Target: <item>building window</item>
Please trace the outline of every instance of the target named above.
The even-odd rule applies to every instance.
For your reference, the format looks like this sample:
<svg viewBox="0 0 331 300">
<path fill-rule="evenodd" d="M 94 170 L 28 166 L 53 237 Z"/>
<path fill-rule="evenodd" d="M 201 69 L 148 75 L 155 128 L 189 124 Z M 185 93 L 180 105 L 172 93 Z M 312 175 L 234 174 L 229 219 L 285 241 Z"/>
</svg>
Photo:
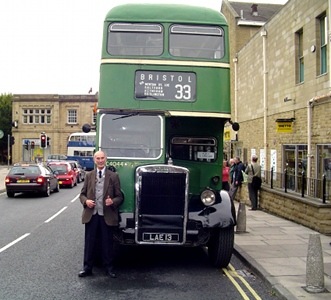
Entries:
<svg viewBox="0 0 331 300">
<path fill-rule="evenodd" d="M 52 110 L 50 109 L 23 109 L 23 114 L 22 112 L 23 120 L 23 124 L 50 124 L 51 122 L 51 118 Z"/>
<path fill-rule="evenodd" d="M 325 74 L 327 71 L 327 43 L 328 39 L 327 34 L 328 33 L 327 24 L 328 23 L 326 15 L 321 15 L 323 16 L 319 17 L 320 37 L 320 50 L 319 48 L 320 54 L 320 73 L 318 74 Z"/>
<path fill-rule="evenodd" d="M 97 117 L 97 113 L 92 111 L 92 124 L 95 125 L 96 123 Z"/>
<path fill-rule="evenodd" d="M 68 116 L 67 120 L 69 121 L 66 121 L 70 124 L 77 124 L 77 110 L 73 109 L 69 109 L 68 112 L 67 116 Z"/>
<path fill-rule="evenodd" d="M 283 152 L 284 162 L 283 169 L 287 171 L 287 176 L 288 180 L 287 183 L 287 188 L 296 191 L 301 191 L 302 183 L 302 172 L 306 172 L 307 160 L 307 144 L 300 145 L 299 143 L 295 145 L 283 145 Z"/>
<path fill-rule="evenodd" d="M 296 33 L 296 57 L 297 55 L 296 61 L 297 79 L 297 83 L 301 83 L 304 82 L 304 65 L 303 46 L 303 31 L 302 29 L 297 32 Z"/>
</svg>

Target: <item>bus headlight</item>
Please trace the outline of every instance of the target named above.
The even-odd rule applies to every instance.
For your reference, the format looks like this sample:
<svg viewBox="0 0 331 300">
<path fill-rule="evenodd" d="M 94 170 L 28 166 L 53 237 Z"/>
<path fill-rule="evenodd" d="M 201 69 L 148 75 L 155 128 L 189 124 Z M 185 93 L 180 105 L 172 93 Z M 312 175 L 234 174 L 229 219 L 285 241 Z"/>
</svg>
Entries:
<svg viewBox="0 0 331 300">
<path fill-rule="evenodd" d="M 201 200 L 204 205 L 209 206 L 213 205 L 215 202 L 216 197 L 215 193 L 211 190 L 205 190 L 201 193 L 200 198 Z"/>
</svg>

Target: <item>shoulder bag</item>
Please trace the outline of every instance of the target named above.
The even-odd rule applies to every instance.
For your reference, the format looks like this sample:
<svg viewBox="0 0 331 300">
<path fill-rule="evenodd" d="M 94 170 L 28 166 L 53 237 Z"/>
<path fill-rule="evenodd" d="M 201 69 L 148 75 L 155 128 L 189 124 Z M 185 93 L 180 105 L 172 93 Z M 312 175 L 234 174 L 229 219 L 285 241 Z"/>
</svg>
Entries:
<svg viewBox="0 0 331 300">
<path fill-rule="evenodd" d="M 253 173 L 252 183 L 251 183 L 253 188 L 257 190 L 259 190 L 261 187 L 262 181 L 260 177 L 256 176 L 255 175 L 254 169 L 252 163 L 251 166 Z"/>
</svg>

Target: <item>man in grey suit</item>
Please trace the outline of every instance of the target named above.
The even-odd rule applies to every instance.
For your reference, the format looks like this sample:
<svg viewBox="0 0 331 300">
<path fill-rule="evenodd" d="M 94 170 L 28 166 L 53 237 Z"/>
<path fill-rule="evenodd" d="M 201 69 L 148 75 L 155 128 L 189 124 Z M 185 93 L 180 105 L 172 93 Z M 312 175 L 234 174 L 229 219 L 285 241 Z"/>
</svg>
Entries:
<svg viewBox="0 0 331 300">
<path fill-rule="evenodd" d="M 106 274 L 112 278 L 116 277 L 113 268 L 113 227 L 118 226 L 119 218 L 118 208 L 123 201 L 123 197 L 121 191 L 119 178 L 117 174 L 111 171 L 106 168 L 106 157 L 104 151 L 97 151 L 94 155 L 94 162 L 97 168 L 87 174 L 84 183 L 80 196 L 80 200 L 83 206 L 82 222 L 85 226 L 84 266 L 83 270 L 79 272 L 78 277 L 92 276 L 92 273 L 97 237 L 100 238 L 101 252 L 103 264 L 106 269 Z"/>
</svg>

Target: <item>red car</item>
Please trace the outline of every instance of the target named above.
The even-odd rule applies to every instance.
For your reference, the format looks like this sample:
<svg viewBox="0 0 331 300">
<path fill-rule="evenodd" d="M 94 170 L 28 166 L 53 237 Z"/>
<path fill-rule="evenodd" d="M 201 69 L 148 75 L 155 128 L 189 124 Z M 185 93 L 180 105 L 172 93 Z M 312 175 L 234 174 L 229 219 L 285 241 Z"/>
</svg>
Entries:
<svg viewBox="0 0 331 300">
<path fill-rule="evenodd" d="M 47 166 L 41 164 L 29 163 L 24 163 L 20 164 L 15 164 L 11 169 L 5 179 L 5 183 L 7 195 L 9 198 L 13 198 L 15 195 L 15 193 L 26 193 L 31 192 L 40 193 L 46 197 L 50 196 L 51 191 L 58 192 L 59 190 L 59 183 L 57 178 L 53 171 Z"/>
<path fill-rule="evenodd" d="M 56 175 L 59 181 L 59 185 L 62 187 L 71 187 L 71 188 L 77 185 L 77 173 L 74 169 L 71 163 L 66 161 L 53 161 L 48 163 L 48 165 L 53 171 Z"/>
</svg>

